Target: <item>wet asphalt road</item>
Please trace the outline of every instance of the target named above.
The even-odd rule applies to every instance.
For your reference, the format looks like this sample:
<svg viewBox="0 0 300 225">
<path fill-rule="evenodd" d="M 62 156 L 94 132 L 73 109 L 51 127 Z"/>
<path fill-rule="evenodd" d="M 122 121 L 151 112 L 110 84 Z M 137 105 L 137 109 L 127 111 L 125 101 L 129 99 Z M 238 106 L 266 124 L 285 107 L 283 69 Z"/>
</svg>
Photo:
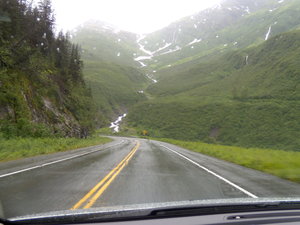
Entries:
<svg viewBox="0 0 300 225">
<path fill-rule="evenodd" d="M 96 199 L 91 207 L 96 207 L 177 201 L 194 200 L 240 198 L 269 197 L 300 197 L 300 185 L 277 178 L 260 172 L 186 150 L 167 143 L 131 138 L 115 138 L 113 142 L 100 146 L 92 147 L 68 152 L 36 157 L 0 164 L 0 198 L 5 218 L 70 209 L 77 203 L 98 184 L 98 188 L 90 197 Z M 83 208 L 88 200 L 78 208 Z M 98 197 L 94 197 L 97 192 L 101 193 Z M 106 175 L 114 171 L 110 177 Z M 57 160 L 68 159 L 63 161 Z"/>
</svg>

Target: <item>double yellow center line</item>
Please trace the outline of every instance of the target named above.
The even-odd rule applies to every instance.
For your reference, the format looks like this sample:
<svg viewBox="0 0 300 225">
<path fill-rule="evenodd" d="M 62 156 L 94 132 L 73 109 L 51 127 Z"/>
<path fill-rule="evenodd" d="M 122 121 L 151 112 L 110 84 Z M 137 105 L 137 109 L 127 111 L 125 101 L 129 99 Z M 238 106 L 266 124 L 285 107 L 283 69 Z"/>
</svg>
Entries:
<svg viewBox="0 0 300 225">
<path fill-rule="evenodd" d="M 112 170 L 97 184 L 79 201 L 71 208 L 71 210 L 78 209 L 84 204 L 86 205 L 82 208 L 85 209 L 90 208 L 103 193 L 109 186 L 117 176 L 127 164 L 129 161 L 133 156 L 138 149 L 140 145 L 140 144 L 137 140 L 137 142 L 135 146 L 123 160 Z"/>
</svg>

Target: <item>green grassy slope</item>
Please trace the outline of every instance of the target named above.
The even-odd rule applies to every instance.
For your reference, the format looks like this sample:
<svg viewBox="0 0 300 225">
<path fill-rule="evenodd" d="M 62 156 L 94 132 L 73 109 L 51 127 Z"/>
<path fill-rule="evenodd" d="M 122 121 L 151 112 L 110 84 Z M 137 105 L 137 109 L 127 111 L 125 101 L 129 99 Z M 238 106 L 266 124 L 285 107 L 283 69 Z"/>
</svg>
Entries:
<svg viewBox="0 0 300 225">
<path fill-rule="evenodd" d="M 101 119 L 101 125 L 107 125 L 110 120 L 115 114 L 122 113 L 126 112 L 128 107 L 138 102 L 147 99 L 143 94 L 138 93 L 139 90 L 142 90 L 147 80 L 143 74 L 136 69 L 132 67 L 121 66 L 117 64 L 105 62 L 97 61 L 90 61 L 86 60 L 85 63 L 84 73 L 87 84 L 91 87 L 93 97 L 96 101 L 95 102 L 99 111 L 105 115 Z"/>
<path fill-rule="evenodd" d="M 100 126 L 107 126 L 109 123 L 117 114 L 127 112 L 127 108 L 140 101 L 146 99 L 145 95 L 138 93 L 138 91 L 143 90 L 147 84 L 148 81 L 144 74 L 138 69 L 138 63 L 134 59 L 134 54 L 138 48 L 136 42 L 136 37 L 134 34 L 123 32 L 116 33 L 112 30 L 103 28 L 103 24 L 92 23 L 80 28 L 79 27 L 73 36 L 72 41 L 81 45 L 84 64 L 84 69 L 83 71 L 86 82 L 91 88 L 94 99 L 98 109 L 100 118 L 99 117 Z"/>
<path fill-rule="evenodd" d="M 296 150 L 300 150 L 300 85 L 299 64 L 298 60 L 300 56 L 300 31 L 295 31 L 276 36 L 260 46 L 237 51 L 223 55 L 213 61 L 199 64 L 160 79 L 160 82 L 150 87 L 148 91 L 157 98 L 149 102 L 145 102 L 137 105 L 133 108 L 128 118 L 131 125 L 149 130 L 151 135 L 161 137 L 168 137 L 186 140 L 198 140 L 250 147 L 264 147 Z"/>
<path fill-rule="evenodd" d="M 295 31 L 279 35 L 273 38 L 259 46 L 229 53 L 221 56 L 214 60 L 188 67 L 182 67 L 179 72 L 173 71 L 172 74 L 161 77 L 160 82 L 154 85 L 150 86 L 148 90 L 152 95 L 161 96 L 179 94 L 184 92 L 184 95 L 195 96 L 213 96 L 239 98 L 243 95 L 248 98 L 275 98 L 295 100 L 299 100 L 300 95 L 299 86 L 299 74 L 300 66 L 298 62 L 300 45 L 300 31 Z"/>
</svg>

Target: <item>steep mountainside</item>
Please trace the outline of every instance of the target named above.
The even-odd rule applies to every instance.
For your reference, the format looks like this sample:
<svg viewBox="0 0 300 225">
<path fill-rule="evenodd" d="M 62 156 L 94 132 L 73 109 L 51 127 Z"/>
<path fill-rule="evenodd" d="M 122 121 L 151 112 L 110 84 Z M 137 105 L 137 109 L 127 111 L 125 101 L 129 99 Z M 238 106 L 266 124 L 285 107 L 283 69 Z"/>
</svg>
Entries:
<svg viewBox="0 0 300 225">
<path fill-rule="evenodd" d="M 84 65 L 83 71 L 85 76 L 85 80 L 91 88 L 99 114 L 101 117 L 101 126 L 107 125 L 118 115 L 125 113 L 130 106 L 146 98 L 142 91 L 150 81 L 140 69 L 140 64 L 134 60 L 138 51 L 138 46 L 136 40 L 137 36 L 131 33 L 119 31 L 107 24 L 95 21 L 91 21 L 77 28 L 72 34 L 72 41 L 79 44 L 81 48 Z"/>
<path fill-rule="evenodd" d="M 193 60 L 198 59 L 202 59 L 209 55 L 215 55 L 224 52 L 242 48 L 260 43 L 277 34 L 298 28 L 300 16 L 300 2 L 296 0 L 246 0 L 242 1 L 234 0 L 224 0 L 221 4 L 203 11 L 197 14 L 182 19 L 161 30 L 145 36 L 139 42 L 150 54 L 146 52 L 144 54 L 151 57 L 146 58 L 143 63 L 151 66 L 152 70 L 158 70 L 162 68 L 166 68 Z"/>
<path fill-rule="evenodd" d="M 80 28 L 73 34 L 73 41 L 81 44 L 83 57 L 85 64 L 85 78 L 91 87 L 98 109 L 105 116 L 101 119 L 106 125 L 112 115 L 129 111 L 128 120 L 129 124 L 139 129 L 148 131 L 150 136 L 167 137 L 188 140 L 198 140 L 251 147 L 268 147 L 292 150 L 300 150 L 299 138 L 299 100 L 300 96 L 299 85 L 299 46 L 300 34 L 297 30 L 300 25 L 300 2 L 295 0 L 225 0 L 219 5 L 178 21 L 163 29 L 151 34 L 139 36 L 125 32 L 121 32 L 106 24 L 95 22 L 91 22 Z"/>
<path fill-rule="evenodd" d="M 300 66 L 298 62 L 300 46 L 300 34 L 298 30 L 286 33 L 277 35 L 259 46 L 235 51 L 221 55 L 213 61 L 205 62 L 183 68 L 179 71 L 173 70 L 172 75 L 167 75 L 161 78 L 160 82 L 149 87 L 148 90 L 152 95 L 161 96 L 188 94 L 191 96 L 207 96 L 236 97 L 244 91 L 247 91 L 247 97 L 256 98 L 269 98 L 300 99 L 299 85 L 299 74 Z"/>
<path fill-rule="evenodd" d="M 199 140 L 251 147 L 267 147 L 296 150 L 300 149 L 299 135 L 300 131 L 300 67 L 298 62 L 300 55 L 300 30 L 278 35 L 258 46 L 229 53 L 220 56 L 213 61 L 205 62 L 195 65 L 161 79 L 158 83 L 149 87 L 149 92 L 157 97 L 154 100 L 135 106 L 129 115 L 129 120 L 133 126 L 149 130 L 152 135 L 176 138 L 180 139 Z"/>
<path fill-rule="evenodd" d="M 131 66 L 139 67 L 139 63 L 133 60 L 135 56 L 138 52 L 137 35 L 132 33 L 119 30 L 113 26 L 103 22 L 99 21 L 88 21 L 80 26 L 72 32 L 72 40 L 75 42 L 80 43 L 86 60 L 98 60 L 110 62 L 113 62 L 120 65 Z"/>
</svg>

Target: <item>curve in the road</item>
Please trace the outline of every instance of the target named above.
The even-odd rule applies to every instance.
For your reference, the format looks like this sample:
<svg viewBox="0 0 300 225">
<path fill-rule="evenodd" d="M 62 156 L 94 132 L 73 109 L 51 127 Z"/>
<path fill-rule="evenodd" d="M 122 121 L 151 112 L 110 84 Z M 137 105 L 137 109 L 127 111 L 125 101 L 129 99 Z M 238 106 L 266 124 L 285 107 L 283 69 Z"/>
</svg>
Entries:
<svg viewBox="0 0 300 225">
<path fill-rule="evenodd" d="M 100 150 L 98 149 L 92 151 L 80 154 L 79 154 L 69 157 L 57 160 L 51 162 L 45 163 L 35 166 L 24 169 L 23 169 L 16 171 L 8 173 L 1 175 L 0 174 L 0 178 L 1 178 L 17 174 L 25 172 L 36 169 L 51 165 L 62 162 L 72 159 L 88 155 L 94 153 Z M 107 147 L 109 148 L 114 147 L 123 143 L 124 141 L 123 139 L 121 142 L 114 145 Z"/>
</svg>

